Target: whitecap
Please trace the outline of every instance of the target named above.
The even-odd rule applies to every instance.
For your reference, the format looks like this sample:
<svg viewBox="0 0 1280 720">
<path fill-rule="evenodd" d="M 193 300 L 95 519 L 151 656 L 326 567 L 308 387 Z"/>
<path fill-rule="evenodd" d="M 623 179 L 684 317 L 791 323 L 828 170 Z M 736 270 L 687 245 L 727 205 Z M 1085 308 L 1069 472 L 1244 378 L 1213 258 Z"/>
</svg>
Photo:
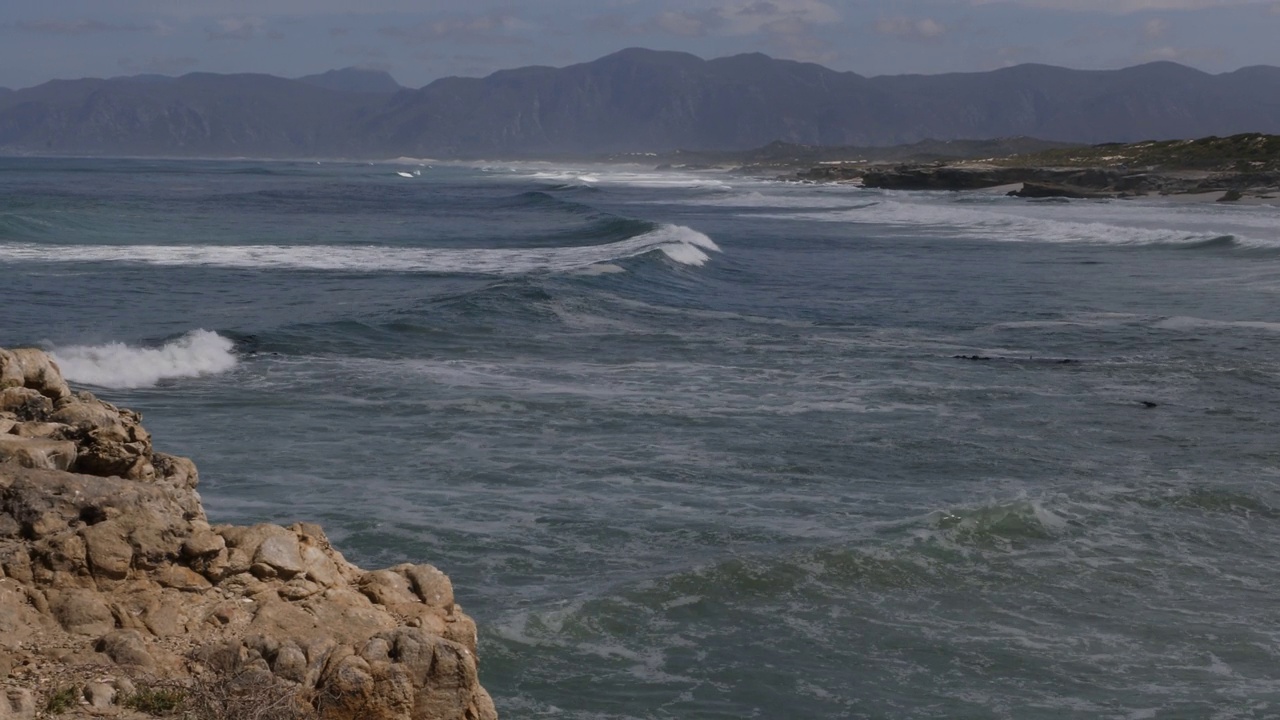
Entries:
<svg viewBox="0 0 1280 720">
<path fill-rule="evenodd" d="M 0 245 L 0 260 L 52 262 L 132 262 L 164 266 L 201 266 L 250 269 L 283 269 L 362 272 L 377 271 L 511 275 L 535 272 L 570 272 L 601 263 L 609 263 L 659 250 L 678 263 L 701 266 L 710 258 L 703 250 L 721 250 L 707 235 L 682 225 L 662 225 L 648 232 L 612 243 L 586 246 L 542 248 L 418 248 L 354 245 L 87 245 L 69 246 L 32 243 L 12 243 Z"/>
<path fill-rule="evenodd" d="M 50 353 L 67 380 L 73 383 L 120 389 L 150 387 L 165 379 L 188 378 L 222 373 L 232 369 L 237 363 L 233 341 L 210 331 L 199 329 L 188 333 L 157 348 L 137 347 L 118 342 L 89 346 L 70 346 L 53 349 Z"/>
</svg>

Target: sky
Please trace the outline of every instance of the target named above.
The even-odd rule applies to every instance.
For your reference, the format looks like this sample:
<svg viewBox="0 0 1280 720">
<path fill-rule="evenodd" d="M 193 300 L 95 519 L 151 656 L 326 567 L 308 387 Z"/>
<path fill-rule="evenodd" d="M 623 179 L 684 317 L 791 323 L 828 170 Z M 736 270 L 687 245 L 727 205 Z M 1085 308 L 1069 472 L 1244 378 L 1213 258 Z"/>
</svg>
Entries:
<svg viewBox="0 0 1280 720">
<path fill-rule="evenodd" d="M 630 46 L 685 51 L 707 59 L 753 51 L 868 75 L 981 71 L 1030 62 L 1084 69 L 1110 69 L 1167 59 L 1217 74 L 1260 63 L 1280 66 L 1280 0 L 771 0 L 205 0 L 0 0 L 0 87 L 23 88 L 51 80 L 156 73 L 160 74 L 261 72 L 290 78 L 350 66 L 387 70 L 404 86 L 419 87 L 445 75 L 483 76 L 500 69 L 529 65 L 563 66 L 591 60 Z"/>
</svg>

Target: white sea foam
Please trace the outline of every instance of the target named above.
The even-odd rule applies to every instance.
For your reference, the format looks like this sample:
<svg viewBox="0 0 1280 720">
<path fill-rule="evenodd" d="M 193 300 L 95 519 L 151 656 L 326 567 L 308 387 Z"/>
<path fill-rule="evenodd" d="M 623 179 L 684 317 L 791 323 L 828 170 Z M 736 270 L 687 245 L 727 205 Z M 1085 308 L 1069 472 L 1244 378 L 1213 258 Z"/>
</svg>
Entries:
<svg viewBox="0 0 1280 720">
<path fill-rule="evenodd" d="M 65 378 L 71 382 L 111 388 L 131 388 L 150 387 L 165 379 L 187 378 L 226 372 L 237 364 L 232 341 L 213 332 L 200 329 L 188 333 L 158 348 L 135 347 L 116 342 L 94 346 L 71 346 L 54 349 L 51 354 L 60 367 Z"/>
<path fill-rule="evenodd" d="M 136 245 L 132 246 L 100 245 L 56 246 L 32 243 L 0 244 L 0 260 L 54 262 L 132 262 L 166 266 L 201 266 L 260 269 L 297 269 L 331 271 L 388 271 L 509 275 L 533 272 L 567 272 L 660 250 L 677 263 L 700 266 L 710 258 L 703 250 L 720 251 L 714 242 L 702 233 L 684 226 L 664 225 L 649 232 L 617 242 L 594 246 L 514 249 L 508 248 L 444 249 L 338 245 Z"/>
<path fill-rule="evenodd" d="M 982 207 L 916 200 L 904 195 L 887 196 L 885 201 L 863 207 L 825 212 L 758 215 L 753 216 L 789 220 L 797 219 L 845 223 L 865 223 L 904 226 L 954 237 L 1013 242 L 1066 243 L 1104 245 L 1192 245 L 1229 236 L 1241 247 L 1280 248 L 1280 237 L 1265 238 L 1244 234 L 1234 226 L 1247 231 L 1266 226 L 1256 218 L 1245 218 L 1242 222 L 1210 215 L 1193 224 L 1185 217 L 1178 217 L 1179 229 L 1168 228 L 1170 213 L 1163 208 L 1147 205 L 1128 207 L 1122 203 L 1056 206 L 1026 204 Z M 1092 218 L 1087 222 L 1076 218 Z"/>
<path fill-rule="evenodd" d="M 1280 323 L 1263 321 L 1229 321 L 1183 316 L 1175 316 L 1166 318 L 1155 323 L 1153 326 L 1161 329 L 1181 331 L 1185 330 L 1194 331 L 1208 328 L 1215 329 L 1230 329 L 1239 328 L 1272 332 L 1280 332 Z"/>
<path fill-rule="evenodd" d="M 613 168 L 602 167 L 589 169 L 558 169 L 533 172 L 530 177 L 540 180 L 547 180 L 565 183 L 593 185 L 608 185 L 653 188 L 688 188 L 721 189 L 730 187 L 728 183 L 717 177 L 697 173 L 669 171 L 651 171 L 632 168 Z"/>
<path fill-rule="evenodd" d="M 696 195 L 678 200 L 673 204 L 701 206 L 782 209 L 819 209 L 826 208 L 853 209 L 867 207 L 880 201 L 876 198 L 856 189 L 848 189 L 841 191 L 815 192 L 792 191 L 788 192 L 763 192 L 754 190 L 745 192 L 719 193 L 709 193 Z M 651 202 L 655 204 L 670 202 L 665 200 Z"/>
</svg>

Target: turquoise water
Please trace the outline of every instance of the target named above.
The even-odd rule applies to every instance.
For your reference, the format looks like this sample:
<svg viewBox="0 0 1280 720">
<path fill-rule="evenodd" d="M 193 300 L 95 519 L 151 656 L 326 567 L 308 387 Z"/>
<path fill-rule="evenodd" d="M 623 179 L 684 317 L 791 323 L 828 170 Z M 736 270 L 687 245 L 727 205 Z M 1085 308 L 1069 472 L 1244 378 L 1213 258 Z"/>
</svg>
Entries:
<svg viewBox="0 0 1280 720">
<path fill-rule="evenodd" d="M 1280 574 L 1280 364 L 1280 208 L 1180 204 L 1164 201 L 1034 203 L 989 194 L 893 193 L 619 167 L 0 159 L 0 346 L 37 343 L 54 351 L 72 382 L 143 413 L 159 447 L 197 460 L 205 504 L 215 522 L 319 520 L 350 559 L 366 566 L 425 560 L 445 569 L 481 630 L 481 677 L 506 718 L 1248 718 L 1280 715 L 1276 581 Z"/>
</svg>

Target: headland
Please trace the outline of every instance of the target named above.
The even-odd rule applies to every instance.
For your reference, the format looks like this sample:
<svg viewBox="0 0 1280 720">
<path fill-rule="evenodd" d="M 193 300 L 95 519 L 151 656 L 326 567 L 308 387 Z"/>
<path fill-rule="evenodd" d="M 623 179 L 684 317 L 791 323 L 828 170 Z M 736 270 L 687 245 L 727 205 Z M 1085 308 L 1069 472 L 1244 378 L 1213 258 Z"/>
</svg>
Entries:
<svg viewBox="0 0 1280 720">
<path fill-rule="evenodd" d="M 69 388 L 55 363 L 41 350 L 0 350 L 0 719 L 180 716 L 201 720 L 248 718 L 262 720 L 497 720 L 494 704 L 478 681 L 476 625 L 455 600 L 450 579 L 432 565 L 408 564 L 367 572 L 345 560 L 316 524 L 234 526 L 210 524 L 197 492 L 198 472 L 192 460 L 155 451 L 139 414 Z"/>
<path fill-rule="evenodd" d="M 1280 136 L 1251 133 L 1231 137 L 1051 148 L 1032 152 L 972 159 L 941 159 L 901 163 L 883 163 L 861 160 L 832 162 L 804 169 L 782 179 L 816 182 L 854 182 L 870 188 L 898 190 L 974 190 L 1002 188 L 1015 197 L 1096 199 L 1150 196 L 1167 196 L 1227 202 L 1280 200 Z"/>
</svg>

